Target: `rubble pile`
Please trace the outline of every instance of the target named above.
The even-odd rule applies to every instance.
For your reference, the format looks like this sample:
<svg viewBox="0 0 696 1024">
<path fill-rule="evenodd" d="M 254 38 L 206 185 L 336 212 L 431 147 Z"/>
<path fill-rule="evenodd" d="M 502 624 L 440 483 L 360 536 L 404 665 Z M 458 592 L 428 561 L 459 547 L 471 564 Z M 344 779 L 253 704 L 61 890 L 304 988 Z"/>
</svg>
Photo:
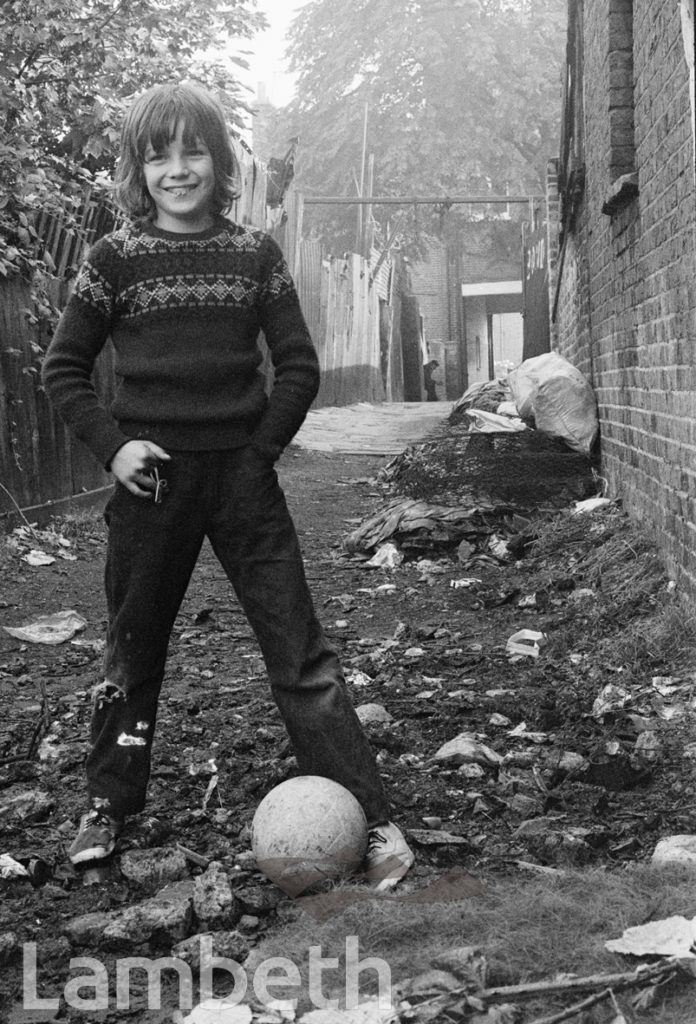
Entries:
<svg viewBox="0 0 696 1024">
<path fill-rule="evenodd" d="M 438 436 L 410 447 L 387 463 L 379 476 L 396 494 L 448 505 L 489 503 L 513 505 L 521 511 L 547 506 L 561 509 L 574 500 L 580 500 L 597 493 L 596 468 L 592 460 L 583 454 L 571 451 L 560 441 L 533 430 L 511 433 L 488 433 L 470 432 L 467 425 L 454 423 Z"/>
</svg>

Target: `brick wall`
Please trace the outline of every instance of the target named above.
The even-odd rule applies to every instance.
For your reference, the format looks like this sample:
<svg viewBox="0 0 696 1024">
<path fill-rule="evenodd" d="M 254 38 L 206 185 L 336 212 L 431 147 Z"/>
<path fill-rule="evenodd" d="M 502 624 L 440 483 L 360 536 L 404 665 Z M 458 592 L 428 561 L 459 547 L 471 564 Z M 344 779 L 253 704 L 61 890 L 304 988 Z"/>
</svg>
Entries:
<svg viewBox="0 0 696 1024">
<path fill-rule="evenodd" d="M 556 268 L 555 321 L 559 350 L 589 376 L 595 388 L 600 412 L 602 468 L 612 495 L 620 496 L 630 513 L 647 524 L 658 539 L 669 570 L 696 599 L 696 204 L 689 71 L 685 56 L 679 4 L 644 0 L 600 0 L 585 4 L 582 43 L 584 50 L 584 191 L 575 216 L 566 226 Z"/>
</svg>

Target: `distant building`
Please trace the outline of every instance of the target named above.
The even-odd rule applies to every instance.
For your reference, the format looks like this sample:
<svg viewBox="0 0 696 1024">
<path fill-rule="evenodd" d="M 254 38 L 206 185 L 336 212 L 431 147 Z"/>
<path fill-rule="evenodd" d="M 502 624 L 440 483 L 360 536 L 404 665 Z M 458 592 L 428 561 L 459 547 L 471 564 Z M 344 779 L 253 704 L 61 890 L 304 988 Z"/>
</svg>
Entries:
<svg viewBox="0 0 696 1024">
<path fill-rule="evenodd" d="M 612 496 L 620 496 L 629 510 L 648 525 L 658 539 L 671 571 L 696 595 L 696 189 L 694 159 L 694 0 L 570 0 L 561 151 L 549 170 L 549 199 L 558 209 L 558 231 L 549 278 L 553 339 L 558 350 L 587 375 L 595 389 L 600 413 L 602 470 Z"/>
<path fill-rule="evenodd" d="M 437 374 L 444 382 L 445 398 L 458 398 L 469 385 L 503 375 L 522 360 L 523 342 L 523 291 L 521 253 L 521 226 L 519 222 L 501 218 L 458 222 L 446 231 L 442 239 L 431 239 L 426 257 L 412 265 L 413 290 L 419 301 L 427 358 L 434 358 L 441 364 Z"/>
</svg>

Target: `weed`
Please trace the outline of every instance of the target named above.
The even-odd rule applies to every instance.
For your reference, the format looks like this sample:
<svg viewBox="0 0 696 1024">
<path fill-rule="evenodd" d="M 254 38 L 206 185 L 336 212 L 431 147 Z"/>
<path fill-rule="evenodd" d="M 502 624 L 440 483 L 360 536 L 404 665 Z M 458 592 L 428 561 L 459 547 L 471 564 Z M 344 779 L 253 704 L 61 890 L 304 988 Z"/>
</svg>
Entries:
<svg viewBox="0 0 696 1024">
<path fill-rule="evenodd" d="M 570 871 L 543 878 L 516 877 L 484 882 L 486 894 L 455 903 L 415 904 L 392 898 L 357 903 L 321 925 L 302 912 L 281 932 L 266 939 L 254 951 L 253 958 L 291 955 L 301 969 L 307 963 L 309 946 L 321 945 L 323 957 L 340 956 L 349 934 L 359 938 L 360 957 L 380 957 L 389 964 L 394 985 L 437 966 L 449 949 L 473 945 L 483 952 L 488 963 L 487 985 L 494 986 L 555 979 L 559 974 L 589 975 L 628 972 L 635 968 L 636 960 L 607 952 L 604 942 L 620 936 L 625 928 L 678 914 L 690 918 L 696 914 L 696 867 L 688 865 L 655 868 L 643 865 L 612 873 L 604 870 Z M 693 988 L 661 993 L 668 1001 L 651 1009 L 651 1020 L 660 1019 L 665 1024 L 693 1024 Z M 525 1020 L 558 1009 L 565 1004 L 558 996 L 525 1000 Z M 365 972 L 365 993 L 375 984 L 369 971 Z M 349 891 L 352 883 L 344 881 L 338 888 Z M 326 990 L 330 993 L 330 975 L 327 971 Z"/>
</svg>

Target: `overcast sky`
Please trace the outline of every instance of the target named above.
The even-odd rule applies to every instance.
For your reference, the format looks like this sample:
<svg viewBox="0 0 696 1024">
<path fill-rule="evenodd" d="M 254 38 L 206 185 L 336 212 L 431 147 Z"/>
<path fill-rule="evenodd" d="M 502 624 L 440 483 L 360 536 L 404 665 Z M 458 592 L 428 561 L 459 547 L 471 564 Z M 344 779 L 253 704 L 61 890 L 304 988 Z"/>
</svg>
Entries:
<svg viewBox="0 0 696 1024">
<path fill-rule="evenodd" d="M 259 0 L 258 7 L 265 13 L 270 24 L 270 28 L 256 38 L 252 44 L 254 55 L 250 58 L 251 68 L 251 85 L 255 90 L 259 82 L 265 82 L 269 99 L 276 105 L 285 105 L 293 96 L 293 78 L 286 73 L 283 58 L 283 53 L 285 46 L 285 34 L 288 26 L 297 10 L 303 6 L 306 0 Z"/>
</svg>

